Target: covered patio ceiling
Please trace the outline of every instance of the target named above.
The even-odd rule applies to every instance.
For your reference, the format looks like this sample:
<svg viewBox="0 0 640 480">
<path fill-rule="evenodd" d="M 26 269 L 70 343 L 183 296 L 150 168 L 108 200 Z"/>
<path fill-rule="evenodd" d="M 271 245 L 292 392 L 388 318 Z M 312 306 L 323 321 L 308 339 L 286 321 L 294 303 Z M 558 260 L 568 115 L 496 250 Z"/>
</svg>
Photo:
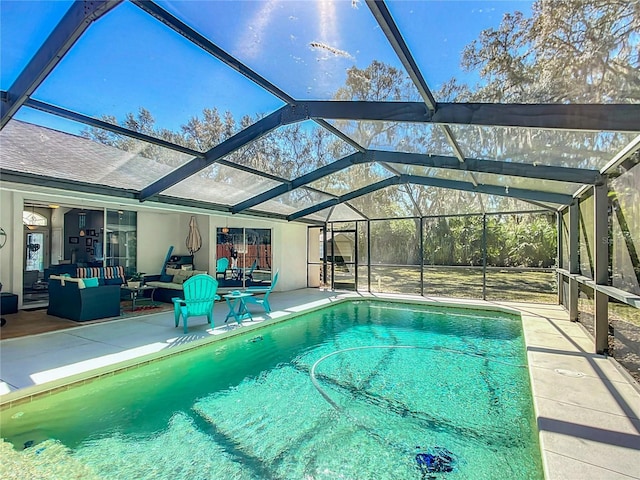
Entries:
<svg viewBox="0 0 640 480">
<path fill-rule="evenodd" d="M 495 80 L 501 67 L 487 73 L 501 56 L 523 50 L 517 39 L 516 9 L 535 23 L 545 16 L 545 3 L 509 2 L 485 2 L 315 1 L 222 2 L 136 1 L 2 2 L 3 54 L 0 173 L 3 181 L 37 184 L 126 198 L 315 223 L 335 221 L 541 208 L 553 210 L 566 206 L 591 185 L 602 185 L 626 161 L 638 162 L 640 137 L 640 58 L 630 55 L 626 81 L 612 85 L 609 76 L 591 65 L 599 63 L 596 54 L 584 64 L 584 38 L 571 39 L 575 58 L 564 58 L 566 68 L 544 69 L 560 51 L 532 41 L 521 68 L 539 68 L 519 85 L 512 77 Z M 601 28 L 623 32 L 611 51 L 639 50 L 638 12 L 619 5 L 618 18 Z M 586 2 L 568 13 L 594 18 L 612 13 L 589 10 L 594 3 L 610 9 L 606 2 Z M 483 58 L 492 45 L 490 36 L 503 34 L 508 47 L 495 58 Z M 612 71 L 619 67 L 619 58 L 611 58 Z M 477 65 L 468 60 L 475 47 Z M 20 28 L 25 20 L 38 28 Z M 594 68 L 582 77 L 576 71 Z"/>
</svg>

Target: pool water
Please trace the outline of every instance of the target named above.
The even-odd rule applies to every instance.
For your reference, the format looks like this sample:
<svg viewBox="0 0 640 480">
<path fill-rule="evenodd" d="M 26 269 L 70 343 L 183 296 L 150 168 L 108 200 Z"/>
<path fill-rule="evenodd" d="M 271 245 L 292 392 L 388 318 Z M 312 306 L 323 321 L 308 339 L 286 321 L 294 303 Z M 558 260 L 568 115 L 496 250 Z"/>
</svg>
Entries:
<svg viewBox="0 0 640 480">
<path fill-rule="evenodd" d="M 543 479 L 520 317 L 503 313 L 366 301 L 343 303 L 193 350 L 0 412 L 3 437 L 18 449 L 64 465 L 70 464 L 102 479 L 427 479 Z"/>
</svg>

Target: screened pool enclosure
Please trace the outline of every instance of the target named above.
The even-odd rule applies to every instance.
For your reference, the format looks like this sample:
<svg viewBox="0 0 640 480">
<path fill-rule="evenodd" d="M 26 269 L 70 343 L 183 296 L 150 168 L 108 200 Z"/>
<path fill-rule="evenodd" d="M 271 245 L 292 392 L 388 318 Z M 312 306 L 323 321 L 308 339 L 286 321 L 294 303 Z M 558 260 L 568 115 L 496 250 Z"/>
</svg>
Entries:
<svg viewBox="0 0 640 480">
<path fill-rule="evenodd" d="M 307 224 L 308 285 L 357 290 L 560 303 L 594 335 L 595 351 L 612 353 L 637 371 L 640 355 L 640 49 L 640 11 L 637 2 L 586 0 L 581 2 L 231 1 L 132 1 L 2 2 L 1 144 L 0 171 L 3 189 L 35 185 L 157 205 Z"/>
</svg>

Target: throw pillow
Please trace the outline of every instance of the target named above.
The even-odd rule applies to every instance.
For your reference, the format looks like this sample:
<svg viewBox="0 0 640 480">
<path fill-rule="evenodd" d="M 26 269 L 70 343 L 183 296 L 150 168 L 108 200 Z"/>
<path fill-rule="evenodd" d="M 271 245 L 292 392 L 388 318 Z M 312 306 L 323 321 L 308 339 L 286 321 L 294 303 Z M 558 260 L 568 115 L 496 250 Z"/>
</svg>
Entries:
<svg viewBox="0 0 640 480">
<path fill-rule="evenodd" d="M 181 283 L 180 284 L 197 274 L 197 271 L 193 271 L 181 270 L 174 277 L 173 283 L 177 283 Z M 180 280 L 178 281 L 175 280 L 179 278 Z"/>
<path fill-rule="evenodd" d="M 164 272 L 161 275 L 159 279 L 160 282 L 167 282 L 172 283 L 170 282 L 178 283 L 174 281 L 175 274 L 176 275 L 180 270 L 178 269 L 166 268 Z"/>
<path fill-rule="evenodd" d="M 98 287 L 99 285 L 99 281 L 97 277 L 93 277 L 89 278 L 85 278 L 84 281 L 85 287 L 89 288 L 94 287 Z"/>
<path fill-rule="evenodd" d="M 179 275 L 175 275 L 173 278 L 172 284 L 173 283 L 182 285 L 186 279 L 184 276 Z"/>
<path fill-rule="evenodd" d="M 123 284 L 122 278 L 120 277 L 116 277 L 114 278 L 105 278 L 105 285 L 119 285 Z"/>
</svg>

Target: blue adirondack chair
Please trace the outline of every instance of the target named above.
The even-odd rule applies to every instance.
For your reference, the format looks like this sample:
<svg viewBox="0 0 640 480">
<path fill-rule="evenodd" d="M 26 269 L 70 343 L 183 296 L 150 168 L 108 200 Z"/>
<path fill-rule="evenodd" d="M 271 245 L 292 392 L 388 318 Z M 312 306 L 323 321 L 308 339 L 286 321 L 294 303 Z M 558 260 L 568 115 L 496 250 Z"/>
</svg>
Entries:
<svg viewBox="0 0 640 480">
<path fill-rule="evenodd" d="M 253 294 L 253 296 L 245 298 L 245 304 L 256 304 L 262 306 L 267 313 L 271 313 L 271 308 L 268 299 L 269 296 L 276 284 L 279 276 L 279 271 L 276 271 L 274 275 L 270 287 L 261 287 L 257 286 L 245 288 L 244 292 Z M 260 295 L 264 293 L 264 297 L 258 297 L 255 295 Z"/>
<path fill-rule="evenodd" d="M 183 287 L 184 299 L 178 298 L 173 298 L 175 323 L 178 328 L 180 317 L 183 317 L 184 334 L 188 333 L 187 322 L 189 317 L 200 316 L 206 316 L 212 329 L 213 327 L 213 315 L 214 301 L 222 298 L 216 294 L 218 286 L 218 281 L 209 275 L 203 274 L 199 274 L 188 279 L 184 282 Z"/>
<path fill-rule="evenodd" d="M 226 272 L 228 268 L 229 264 L 229 259 L 226 257 L 222 257 L 217 260 L 216 265 L 216 278 L 219 278 L 221 274 L 223 279 L 226 279 Z"/>
</svg>

